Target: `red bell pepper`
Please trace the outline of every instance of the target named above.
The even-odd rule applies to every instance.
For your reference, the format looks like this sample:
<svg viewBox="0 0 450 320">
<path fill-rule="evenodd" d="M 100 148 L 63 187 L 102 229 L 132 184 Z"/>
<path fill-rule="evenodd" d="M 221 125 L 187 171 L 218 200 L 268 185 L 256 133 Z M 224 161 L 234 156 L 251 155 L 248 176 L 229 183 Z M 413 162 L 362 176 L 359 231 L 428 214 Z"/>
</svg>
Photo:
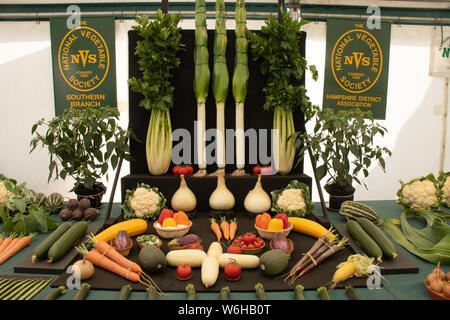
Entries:
<svg viewBox="0 0 450 320">
<path fill-rule="evenodd" d="M 276 214 L 274 218 L 277 218 L 282 220 L 283 222 L 283 229 L 287 229 L 288 227 L 288 217 L 286 213 L 278 213 L 280 214 Z"/>
</svg>

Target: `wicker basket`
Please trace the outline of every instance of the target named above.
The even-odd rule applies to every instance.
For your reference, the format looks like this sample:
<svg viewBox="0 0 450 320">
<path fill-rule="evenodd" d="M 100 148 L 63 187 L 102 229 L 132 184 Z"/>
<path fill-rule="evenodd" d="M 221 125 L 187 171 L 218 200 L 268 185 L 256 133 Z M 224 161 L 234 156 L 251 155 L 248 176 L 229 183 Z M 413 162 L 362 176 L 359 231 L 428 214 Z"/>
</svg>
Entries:
<svg viewBox="0 0 450 320">
<path fill-rule="evenodd" d="M 192 225 L 192 221 L 188 221 L 191 223 L 189 225 L 182 228 L 172 229 L 174 228 L 165 228 L 159 227 L 155 224 L 159 223 L 156 221 L 153 225 L 154 228 L 160 237 L 166 239 L 171 239 L 175 238 L 180 237 L 188 233 Z"/>
<path fill-rule="evenodd" d="M 288 228 L 285 229 L 281 231 L 271 231 L 262 229 L 256 226 L 256 223 L 254 226 L 258 233 L 261 237 L 268 240 L 272 240 L 274 237 L 276 233 L 281 232 L 287 237 L 292 229 L 293 227 L 292 223 L 290 221 L 288 224 Z"/>
</svg>

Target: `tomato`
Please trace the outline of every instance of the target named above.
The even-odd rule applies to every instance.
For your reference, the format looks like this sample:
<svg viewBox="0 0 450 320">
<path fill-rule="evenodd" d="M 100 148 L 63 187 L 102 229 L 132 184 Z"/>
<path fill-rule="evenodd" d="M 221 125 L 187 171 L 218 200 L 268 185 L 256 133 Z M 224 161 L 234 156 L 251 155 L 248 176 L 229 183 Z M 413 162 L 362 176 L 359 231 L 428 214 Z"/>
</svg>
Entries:
<svg viewBox="0 0 450 320">
<path fill-rule="evenodd" d="M 248 237 L 249 237 L 249 239 L 250 243 L 254 243 L 257 239 L 256 235 L 252 233 L 250 233 Z"/>
<path fill-rule="evenodd" d="M 254 244 L 255 249 L 256 248 L 260 248 L 262 246 L 260 242 L 258 241 L 257 240 Z"/>
<path fill-rule="evenodd" d="M 189 248 L 190 249 L 196 249 L 204 251 L 204 250 L 203 246 L 199 243 L 194 243 L 190 245 Z"/>
<path fill-rule="evenodd" d="M 247 245 L 251 243 L 251 239 L 249 234 L 247 232 L 243 237 L 243 239 L 242 239 L 244 243 L 245 244 Z"/>
<path fill-rule="evenodd" d="M 260 174 L 261 172 L 261 167 L 259 166 L 254 166 L 252 170 L 253 174 Z"/>
<path fill-rule="evenodd" d="M 253 244 L 249 244 L 247 247 L 247 249 L 255 249 L 255 246 Z"/>
<path fill-rule="evenodd" d="M 175 175 L 179 175 L 179 169 L 182 167 L 179 165 L 175 165 L 172 170 L 173 174 Z"/>
<path fill-rule="evenodd" d="M 193 173 L 193 169 L 192 166 L 188 165 L 184 165 L 186 166 L 181 166 L 178 172 L 178 175 L 182 175 L 186 176 L 191 174 Z"/>
<path fill-rule="evenodd" d="M 247 249 L 247 245 L 246 244 L 242 244 L 244 245 L 241 245 L 241 249 Z"/>
<path fill-rule="evenodd" d="M 224 272 L 227 279 L 230 280 L 238 280 L 240 277 L 241 271 L 241 267 L 235 262 L 237 261 L 234 261 L 227 263 L 224 268 Z"/>
<path fill-rule="evenodd" d="M 182 264 L 177 267 L 177 278 L 181 280 L 188 280 L 191 278 L 192 272 L 190 265 L 186 264 Z"/>
<path fill-rule="evenodd" d="M 238 246 L 236 245 L 232 245 L 228 247 L 227 252 L 228 253 L 236 254 L 240 254 L 242 253 L 242 249 Z"/>
</svg>

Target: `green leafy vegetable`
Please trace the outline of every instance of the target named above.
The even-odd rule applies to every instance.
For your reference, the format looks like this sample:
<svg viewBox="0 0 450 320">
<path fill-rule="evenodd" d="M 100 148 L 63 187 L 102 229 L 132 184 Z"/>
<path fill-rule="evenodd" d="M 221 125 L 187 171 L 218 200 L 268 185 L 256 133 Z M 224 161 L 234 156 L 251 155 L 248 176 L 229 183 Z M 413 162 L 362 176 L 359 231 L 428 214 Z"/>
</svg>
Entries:
<svg viewBox="0 0 450 320">
<path fill-rule="evenodd" d="M 439 262 L 448 265 L 450 264 L 450 225 L 448 225 L 446 217 L 448 214 L 439 210 L 426 210 L 404 209 L 400 217 L 401 225 L 401 229 L 396 226 L 390 219 L 384 218 L 382 226 L 387 233 L 399 244 L 407 250 L 427 261 L 436 264 Z M 426 227 L 421 229 L 416 229 L 409 224 L 407 217 L 423 218 L 426 222 Z"/>
</svg>

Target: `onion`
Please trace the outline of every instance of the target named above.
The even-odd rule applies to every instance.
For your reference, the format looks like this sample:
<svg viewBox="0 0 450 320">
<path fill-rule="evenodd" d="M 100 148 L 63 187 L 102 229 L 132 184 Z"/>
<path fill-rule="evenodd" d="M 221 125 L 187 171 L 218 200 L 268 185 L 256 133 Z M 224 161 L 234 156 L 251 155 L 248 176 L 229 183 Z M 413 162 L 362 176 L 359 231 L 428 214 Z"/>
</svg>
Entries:
<svg viewBox="0 0 450 320">
<path fill-rule="evenodd" d="M 82 259 L 84 260 L 79 260 L 74 263 L 71 270 L 72 274 L 80 277 L 80 280 L 84 280 L 88 279 L 92 277 L 94 273 L 94 267 L 93 265 L 90 261 Z M 79 275 L 77 274 L 79 269 Z"/>
<path fill-rule="evenodd" d="M 450 298 L 450 283 L 448 283 L 444 285 L 443 288 L 442 292 L 443 294 L 446 298 Z"/>
<path fill-rule="evenodd" d="M 437 278 L 437 275 L 433 273 L 431 273 L 427 276 L 426 280 L 426 284 L 429 285 L 430 285 L 430 284 L 433 280 Z"/>
<path fill-rule="evenodd" d="M 271 206 L 271 199 L 267 193 L 263 190 L 261 183 L 261 175 L 258 175 L 258 178 L 255 187 L 249 191 L 244 201 L 244 207 L 248 212 L 257 214 L 265 212 L 269 210 Z"/>
<path fill-rule="evenodd" d="M 225 179 L 223 174 L 218 174 L 217 187 L 211 195 L 209 199 L 209 205 L 211 209 L 216 210 L 220 210 L 227 211 L 233 209 L 235 203 L 235 199 L 233 195 L 227 188 L 225 183 Z"/>
<path fill-rule="evenodd" d="M 195 194 L 189 189 L 185 180 L 184 175 L 180 175 L 181 179 L 179 188 L 174 194 L 171 200 L 171 206 L 174 211 L 192 212 L 196 207 L 197 202 Z"/>
<path fill-rule="evenodd" d="M 431 281 L 429 286 L 432 291 L 438 293 L 442 293 L 443 288 L 443 284 L 442 281 L 437 278 L 436 278 Z"/>
</svg>

